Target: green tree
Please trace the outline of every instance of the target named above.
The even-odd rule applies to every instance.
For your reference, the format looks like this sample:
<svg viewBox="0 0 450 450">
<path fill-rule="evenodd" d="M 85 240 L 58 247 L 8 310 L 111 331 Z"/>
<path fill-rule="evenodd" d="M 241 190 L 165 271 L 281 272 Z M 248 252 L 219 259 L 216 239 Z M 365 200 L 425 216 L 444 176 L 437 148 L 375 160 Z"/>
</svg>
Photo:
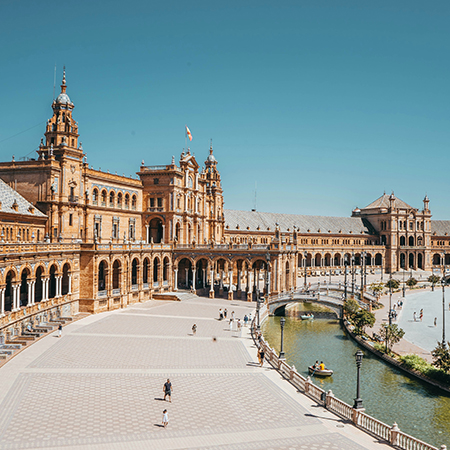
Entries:
<svg viewBox="0 0 450 450">
<path fill-rule="evenodd" d="M 355 326 L 355 333 L 359 335 L 363 334 L 366 326 L 372 327 L 375 323 L 375 315 L 372 313 L 366 310 L 360 309 L 355 315 L 353 319 L 353 322 Z"/>
<path fill-rule="evenodd" d="M 394 279 L 390 279 L 386 284 L 386 287 L 389 288 L 394 289 L 392 290 L 398 289 L 400 284 L 398 280 Z"/>
<path fill-rule="evenodd" d="M 393 345 L 399 342 L 403 337 L 405 333 L 403 329 L 399 328 L 397 324 L 393 324 L 389 325 L 387 324 L 383 324 L 380 329 L 379 333 L 382 338 L 385 342 L 386 350 L 391 350 Z"/>
<path fill-rule="evenodd" d="M 442 342 L 438 342 L 437 347 L 431 352 L 433 359 L 433 365 L 438 368 L 443 370 L 446 372 L 450 372 L 450 351 L 449 349 L 450 343 L 447 343 L 447 346 L 444 346 Z"/>
<path fill-rule="evenodd" d="M 415 286 L 418 282 L 415 278 L 412 277 L 410 278 L 406 281 L 406 285 L 411 288 Z"/>
<path fill-rule="evenodd" d="M 343 307 L 345 316 L 352 322 L 354 318 L 358 311 L 359 311 L 360 307 L 356 300 L 352 299 L 347 299 L 349 300 L 346 300 Z"/>
<path fill-rule="evenodd" d="M 384 289 L 384 285 L 381 283 L 372 283 L 369 288 L 372 290 L 373 294 L 374 295 L 378 296 L 383 290 Z"/>
</svg>

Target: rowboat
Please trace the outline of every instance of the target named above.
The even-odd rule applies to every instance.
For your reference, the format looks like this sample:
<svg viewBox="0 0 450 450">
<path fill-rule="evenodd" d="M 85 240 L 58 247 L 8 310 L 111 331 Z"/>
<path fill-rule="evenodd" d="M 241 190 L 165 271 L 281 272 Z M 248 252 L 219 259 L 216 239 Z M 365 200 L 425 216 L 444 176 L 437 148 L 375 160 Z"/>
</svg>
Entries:
<svg viewBox="0 0 450 450">
<path fill-rule="evenodd" d="M 314 315 L 310 314 L 312 315 L 302 315 L 300 316 L 302 320 L 312 320 L 314 319 Z"/>
<path fill-rule="evenodd" d="M 327 377 L 333 375 L 333 370 L 329 369 L 319 370 L 321 369 L 315 369 L 314 366 L 310 366 L 308 367 L 309 373 L 316 375 L 315 376 Z"/>
</svg>

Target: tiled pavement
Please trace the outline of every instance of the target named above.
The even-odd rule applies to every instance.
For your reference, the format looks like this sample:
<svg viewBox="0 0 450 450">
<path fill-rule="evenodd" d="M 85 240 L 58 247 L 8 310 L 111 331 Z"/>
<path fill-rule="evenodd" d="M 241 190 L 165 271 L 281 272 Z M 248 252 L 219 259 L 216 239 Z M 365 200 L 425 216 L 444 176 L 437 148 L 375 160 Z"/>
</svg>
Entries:
<svg viewBox="0 0 450 450">
<path fill-rule="evenodd" d="M 321 408 L 299 393 L 269 367 L 259 368 L 254 363 L 256 352 L 246 328 L 240 338 L 223 322 L 216 320 L 219 307 L 226 307 L 241 318 L 252 306 L 245 302 L 189 297 L 180 302 L 152 301 L 123 310 L 90 317 L 65 327 L 61 339 L 50 336 L 38 341 L 0 368 L 0 449 L 174 449 L 267 450 L 271 449 L 352 450 L 388 448 Z M 168 376 L 174 385 L 173 403 L 162 401 L 162 386 Z M 159 426 L 163 408 L 168 408 L 170 422 L 167 430 Z M 197 336 L 191 336 L 191 327 L 195 320 L 198 326 Z"/>
</svg>

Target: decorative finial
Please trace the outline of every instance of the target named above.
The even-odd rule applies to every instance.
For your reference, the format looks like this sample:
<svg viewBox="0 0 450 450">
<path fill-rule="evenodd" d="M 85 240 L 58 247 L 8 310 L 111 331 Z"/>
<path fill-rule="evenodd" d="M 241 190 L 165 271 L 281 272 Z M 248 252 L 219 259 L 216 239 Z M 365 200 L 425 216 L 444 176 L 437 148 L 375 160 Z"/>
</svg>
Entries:
<svg viewBox="0 0 450 450">
<path fill-rule="evenodd" d="M 172 156 L 171 165 L 174 165 L 175 163 L 175 158 L 173 154 Z"/>
<path fill-rule="evenodd" d="M 144 158 L 141 162 L 141 166 L 144 166 L 145 165 Z"/>
<path fill-rule="evenodd" d="M 39 147 L 43 147 L 44 146 L 43 142 L 43 138 L 42 137 L 40 143 Z"/>
<path fill-rule="evenodd" d="M 65 66 L 63 66 L 63 77 L 62 84 L 65 85 L 66 85 L 65 69 Z"/>
</svg>

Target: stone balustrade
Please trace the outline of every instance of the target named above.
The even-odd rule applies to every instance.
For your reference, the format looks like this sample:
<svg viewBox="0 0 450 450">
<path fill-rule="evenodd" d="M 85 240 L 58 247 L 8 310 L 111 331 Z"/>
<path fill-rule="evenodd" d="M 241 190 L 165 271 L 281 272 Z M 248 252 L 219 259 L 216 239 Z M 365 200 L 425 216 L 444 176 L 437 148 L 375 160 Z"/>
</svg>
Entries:
<svg viewBox="0 0 450 450">
<path fill-rule="evenodd" d="M 360 429 L 375 437 L 387 442 L 391 445 L 401 450 L 438 450 L 437 448 L 407 434 L 400 431 L 395 422 L 392 427 L 366 414 L 363 409 L 359 410 L 352 407 L 341 400 L 335 397 L 331 390 L 327 392 L 314 384 L 309 376 L 306 378 L 297 372 L 294 366 L 289 366 L 285 360 L 279 358 L 277 352 L 269 346 L 262 336 L 260 346 L 264 349 L 265 355 L 265 359 L 286 379 L 297 389 L 323 406 L 328 410 L 345 419 L 349 420 Z M 269 314 L 267 306 L 265 304 L 260 311 L 260 320 L 262 321 Z M 256 316 L 253 320 L 251 330 L 256 343 L 257 342 L 255 334 Z M 439 450 L 447 450 L 446 446 L 442 445 Z"/>
</svg>

